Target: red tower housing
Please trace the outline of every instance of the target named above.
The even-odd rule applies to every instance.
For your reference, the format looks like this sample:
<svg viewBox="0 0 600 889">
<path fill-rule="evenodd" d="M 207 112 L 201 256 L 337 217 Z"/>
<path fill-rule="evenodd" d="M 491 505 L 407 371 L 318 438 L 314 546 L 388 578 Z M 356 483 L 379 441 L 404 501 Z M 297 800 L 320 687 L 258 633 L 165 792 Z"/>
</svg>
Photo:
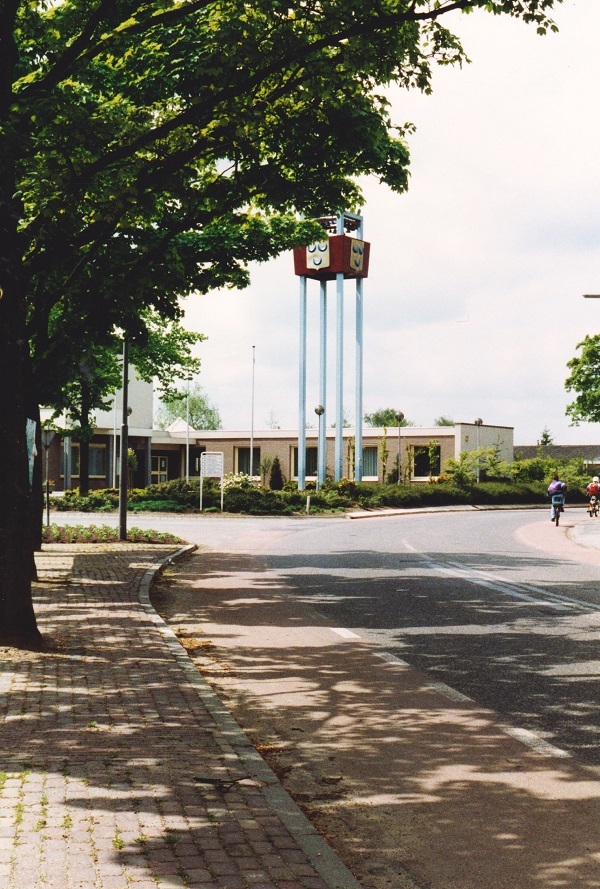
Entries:
<svg viewBox="0 0 600 889">
<path fill-rule="evenodd" d="M 335 280 L 338 273 L 343 273 L 345 279 L 368 278 L 370 247 L 368 242 L 354 238 L 346 234 L 326 236 L 323 241 L 312 244 L 308 246 L 294 249 L 294 268 L 296 276 L 302 276 L 323 281 Z"/>
</svg>

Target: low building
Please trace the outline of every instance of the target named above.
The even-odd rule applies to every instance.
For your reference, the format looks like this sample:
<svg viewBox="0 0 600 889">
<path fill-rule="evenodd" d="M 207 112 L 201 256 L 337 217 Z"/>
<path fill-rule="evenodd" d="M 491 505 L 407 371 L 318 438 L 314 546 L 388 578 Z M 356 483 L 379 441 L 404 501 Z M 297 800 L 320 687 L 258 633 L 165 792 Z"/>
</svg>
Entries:
<svg viewBox="0 0 600 889">
<path fill-rule="evenodd" d="M 222 452 L 225 474 L 260 474 L 268 462 L 278 456 L 285 480 L 297 479 L 298 461 L 298 435 L 296 430 L 257 430 L 252 435 L 253 459 L 250 465 L 251 430 L 193 430 L 181 418 L 164 430 L 152 428 L 152 386 L 133 379 L 129 390 L 130 414 L 128 420 L 129 448 L 135 453 L 136 465 L 131 471 L 133 486 L 141 488 L 166 481 L 199 475 L 201 453 L 206 452 Z M 513 427 L 459 423 L 453 426 L 421 428 L 417 427 L 363 428 L 363 481 L 382 482 L 391 475 L 395 480 L 399 453 L 401 479 L 421 484 L 440 474 L 447 459 L 457 457 L 461 452 L 493 447 L 498 449 L 500 460 L 513 460 Z M 121 410 L 118 396 L 112 408 L 95 414 L 96 432 L 90 446 L 90 489 L 118 487 Z M 79 449 L 77 443 L 65 445 L 57 435 L 49 450 L 49 477 L 53 479 L 55 491 L 77 487 L 79 475 Z M 317 480 L 317 429 L 307 429 L 306 481 Z M 343 476 L 353 478 L 355 431 L 344 428 Z M 327 474 L 333 476 L 335 441 L 335 429 L 328 429 L 326 434 L 327 452 Z"/>
</svg>

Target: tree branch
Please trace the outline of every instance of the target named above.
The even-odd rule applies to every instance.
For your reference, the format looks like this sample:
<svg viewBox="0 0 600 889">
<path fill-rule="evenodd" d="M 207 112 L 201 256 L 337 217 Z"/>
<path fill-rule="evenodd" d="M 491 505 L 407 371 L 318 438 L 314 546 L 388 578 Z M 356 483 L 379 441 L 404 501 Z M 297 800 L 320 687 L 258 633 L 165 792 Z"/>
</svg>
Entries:
<svg viewBox="0 0 600 889">
<path fill-rule="evenodd" d="M 160 14 L 155 14 L 148 7 L 149 18 L 143 21 L 138 21 L 129 26 L 118 26 L 108 35 L 87 48 L 106 11 L 113 8 L 113 0 L 101 0 L 99 7 L 92 15 L 83 31 L 67 48 L 55 64 L 43 78 L 27 87 L 20 94 L 20 98 L 27 101 L 57 85 L 67 75 L 73 72 L 79 63 L 91 61 L 109 48 L 115 40 L 123 37 L 138 36 L 153 28 L 178 21 L 208 6 L 211 0 L 197 0 Z"/>
</svg>

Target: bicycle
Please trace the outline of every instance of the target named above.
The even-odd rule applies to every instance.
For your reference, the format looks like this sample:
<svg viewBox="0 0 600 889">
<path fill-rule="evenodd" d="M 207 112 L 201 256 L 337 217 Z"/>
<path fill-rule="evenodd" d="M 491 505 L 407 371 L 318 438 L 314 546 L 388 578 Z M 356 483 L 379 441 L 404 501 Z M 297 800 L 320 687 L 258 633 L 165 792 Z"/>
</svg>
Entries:
<svg viewBox="0 0 600 889">
<path fill-rule="evenodd" d="M 559 525 L 560 513 L 564 511 L 565 498 L 564 494 L 558 494 L 554 493 L 556 494 L 552 494 L 551 501 L 554 514 L 552 517 L 552 522 L 553 520 L 558 528 Z"/>
<path fill-rule="evenodd" d="M 600 505 L 598 501 L 598 497 L 595 495 L 591 495 L 588 506 L 588 511 L 590 518 L 598 517 Z"/>
</svg>

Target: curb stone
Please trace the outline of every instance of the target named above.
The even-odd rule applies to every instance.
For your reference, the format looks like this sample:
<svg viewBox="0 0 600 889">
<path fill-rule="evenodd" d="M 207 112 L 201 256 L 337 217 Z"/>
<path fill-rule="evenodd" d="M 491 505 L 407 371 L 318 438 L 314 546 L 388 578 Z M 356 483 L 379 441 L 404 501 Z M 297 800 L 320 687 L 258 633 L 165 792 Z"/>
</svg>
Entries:
<svg viewBox="0 0 600 889">
<path fill-rule="evenodd" d="M 166 645 L 241 762 L 246 766 L 250 776 L 262 786 L 261 791 L 269 805 L 285 826 L 329 889 L 361 889 L 361 885 L 314 827 L 283 787 L 275 774 L 252 744 L 250 740 L 194 664 L 172 630 L 154 608 L 150 600 L 150 592 L 154 578 L 170 564 L 187 556 L 198 547 L 194 544 L 190 544 L 161 560 L 147 570 L 141 580 L 138 592 L 140 604 L 161 634 Z"/>
</svg>

